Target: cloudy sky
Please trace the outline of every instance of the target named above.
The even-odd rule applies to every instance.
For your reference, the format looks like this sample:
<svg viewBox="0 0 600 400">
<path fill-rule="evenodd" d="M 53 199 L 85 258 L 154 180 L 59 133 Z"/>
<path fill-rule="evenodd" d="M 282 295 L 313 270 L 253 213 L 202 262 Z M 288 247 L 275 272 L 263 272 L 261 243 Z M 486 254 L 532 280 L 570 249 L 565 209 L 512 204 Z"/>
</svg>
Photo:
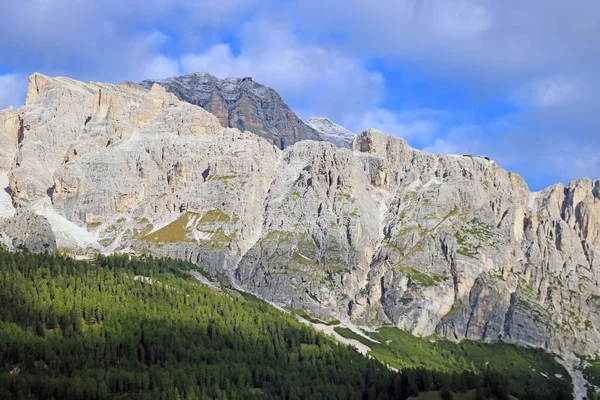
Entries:
<svg viewBox="0 0 600 400">
<path fill-rule="evenodd" d="M 48 75 L 65 75 L 86 81 L 137 81 L 203 71 L 222 77 L 252 76 L 257 81 L 273 87 L 301 117 L 326 116 L 356 132 L 371 126 L 406 139 L 412 146 L 433 152 L 484 155 L 494 158 L 503 166 L 524 176 L 532 190 L 582 177 L 600 178 L 600 79 L 600 3 L 596 0 L 337 0 L 192 0 L 0 0 L 2 12 L 0 23 L 0 108 L 23 105 L 28 75 L 37 70 Z"/>
</svg>

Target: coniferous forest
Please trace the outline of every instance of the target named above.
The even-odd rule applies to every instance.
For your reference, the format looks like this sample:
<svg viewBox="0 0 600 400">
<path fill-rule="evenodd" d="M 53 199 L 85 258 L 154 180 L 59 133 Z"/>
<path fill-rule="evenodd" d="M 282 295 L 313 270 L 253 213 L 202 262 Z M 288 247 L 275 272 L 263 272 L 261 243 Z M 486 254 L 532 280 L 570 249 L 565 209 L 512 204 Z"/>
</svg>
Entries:
<svg viewBox="0 0 600 400">
<path fill-rule="evenodd" d="M 572 398 L 570 385 L 558 385 L 541 378 L 523 388 L 511 377 L 493 369 L 477 374 L 471 371 L 453 372 L 416 368 L 395 372 L 374 359 L 366 358 L 353 349 L 338 344 L 288 315 L 253 297 L 226 289 L 215 291 L 194 280 L 188 272 L 195 267 L 183 261 L 122 256 L 99 257 L 92 261 L 78 261 L 56 254 L 33 254 L 26 251 L 13 253 L 0 250 L 0 399 L 278 399 L 404 399 L 421 391 L 441 389 L 446 394 L 477 388 L 479 398 L 491 391 L 501 400 L 512 394 L 522 399 Z"/>
</svg>

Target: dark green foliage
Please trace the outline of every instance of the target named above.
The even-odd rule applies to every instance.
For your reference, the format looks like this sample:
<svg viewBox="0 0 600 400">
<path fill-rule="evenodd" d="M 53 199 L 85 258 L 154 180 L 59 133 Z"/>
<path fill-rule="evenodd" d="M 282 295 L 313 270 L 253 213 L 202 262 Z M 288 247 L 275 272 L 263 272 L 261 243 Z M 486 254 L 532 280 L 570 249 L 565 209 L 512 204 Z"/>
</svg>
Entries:
<svg viewBox="0 0 600 400">
<path fill-rule="evenodd" d="M 270 399 L 380 399 L 405 398 L 419 392 L 447 387 L 462 391 L 484 385 L 492 387 L 503 382 L 492 373 L 476 374 L 470 371 L 452 372 L 414 368 L 395 373 L 377 361 L 365 358 L 354 350 L 336 343 L 252 296 L 226 291 L 220 294 L 200 285 L 186 271 L 194 266 L 180 260 L 132 259 L 126 256 L 99 257 L 93 262 L 80 262 L 54 254 L 11 253 L 0 251 L 0 399 L 111 399 L 115 398 L 150 399 Z M 500 386 L 497 393 L 506 389 Z"/>
<path fill-rule="evenodd" d="M 600 357 L 597 356 L 593 358 L 587 358 L 580 356 L 583 360 L 584 358 L 588 365 L 583 371 L 584 375 L 586 379 L 591 385 L 588 386 L 587 394 L 589 399 L 600 399 L 600 392 L 596 392 L 596 389 L 592 386 L 600 387 Z"/>
<path fill-rule="evenodd" d="M 452 400 L 454 397 L 452 393 L 449 389 L 443 389 L 441 392 L 441 396 L 442 400 Z"/>
</svg>

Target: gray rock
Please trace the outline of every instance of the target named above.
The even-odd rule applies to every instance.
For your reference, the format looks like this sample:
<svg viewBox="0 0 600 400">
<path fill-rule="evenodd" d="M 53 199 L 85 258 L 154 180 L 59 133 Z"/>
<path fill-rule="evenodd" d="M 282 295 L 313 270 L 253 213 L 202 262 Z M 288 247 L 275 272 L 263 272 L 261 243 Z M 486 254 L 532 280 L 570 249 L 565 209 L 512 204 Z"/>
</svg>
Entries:
<svg viewBox="0 0 600 400">
<path fill-rule="evenodd" d="M 45 218 L 27 210 L 18 210 L 12 217 L 5 219 L 0 219 L 0 246 L 12 250 L 20 246 L 24 246 L 34 253 L 57 251 L 56 241 L 51 226 Z"/>
<path fill-rule="evenodd" d="M 15 153 L 17 149 L 19 130 L 20 125 L 19 121 L 18 112 L 13 111 L 12 107 L 8 109 L 0 111 L 0 170 L 8 170 L 11 166 Z"/>
<path fill-rule="evenodd" d="M 321 140 L 319 134 L 311 127 L 303 123 L 283 101 L 279 95 L 272 89 L 255 82 L 250 78 L 234 78 L 220 79 L 205 73 L 194 73 L 188 75 L 160 80 L 148 80 L 141 82 L 142 86 L 148 89 L 155 83 L 159 84 L 182 100 L 202 107 L 216 116 L 222 126 L 251 132 L 266 139 L 271 143 L 282 149 L 301 140 Z"/>
<path fill-rule="evenodd" d="M 389 323 L 420 336 L 439 335 L 455 340 L 466 338 L 524 343 L 557 352 L 566 350 L 587 355 L 600 351 L 600 180 L 583 179 L 531 193 L 520 176 L 503 170 L 494 161 L 479 157 L 428 154 L 411 148 L 401 139 L 370 129 L 355 137 L 350 150 L 326 142 L 302 141 L 281 149 L 255 134 L 222 127 L 217 118 L 201 108 L 181 100 L 157 84 L 148 91 L 136 85 L 85 84 L 71 80 L 33 75 L 26 105 L 16 113 L 21 139 L 9 171 L 12 200 L 20 212 L 28 209 L 45 218 L 53 229 L 57 247 L 74 253 L 113 252 L 147 253 L 188 259 L 214 275 L 228 275 L 235 284 L 268 300 L 326 317 L 374 327 Z"/>
<path fill-rule="evenodd" d="M 356 135 L 354 133 L 324 117 L 312 117 L 304 122 L 319 133 L 322 140 L 330 142 L 339 147 L 352 148 L 352 143 Z"/>
</svg>

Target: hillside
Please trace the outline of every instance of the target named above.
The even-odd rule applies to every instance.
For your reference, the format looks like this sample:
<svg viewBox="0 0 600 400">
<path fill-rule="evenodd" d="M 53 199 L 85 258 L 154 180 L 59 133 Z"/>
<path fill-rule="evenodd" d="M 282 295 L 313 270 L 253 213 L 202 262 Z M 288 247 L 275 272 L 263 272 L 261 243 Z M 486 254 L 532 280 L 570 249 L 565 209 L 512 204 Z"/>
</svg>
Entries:
<svg viewBox="0 0 600 400">
<path fill-rule="evenodd" d="M 368 399 L 405 398 L 420 391 L 441 389 L 462 392 L 476 388 L 487 394 L 491 388 L 499 397 L 517 393 L 523 399 L 570 398 L 570 384 L 564 379 L 542 377 L 540 371 L 565 373 L 550 355 L 525 349 L 511 358 L 540 372 L 513 370 L 509 364 L 472 372 L 457 365 L 466 354 L 446 357 L 446 365 L 419 365 L 419 358 L 425 359 L 424 340 L 412 351 L 406 367 L 397 373 L 347 347 L 341 346 L 286 314 L 251 296 L 224 288 L 214 291 L 192 278 L 193 264 L 175 260 L 139 259 L 122 256 L 99 257 L 93 261 L 77 261 L 58 255 L 0 251 L 0 367 L 0 398 L 58 398 L 62 399 L 149 398 L 190 399 L 203 398 L 243 399 L 253 398 Z M 481 349 L 494 354 L 498 348 Z"/>
</svg>

